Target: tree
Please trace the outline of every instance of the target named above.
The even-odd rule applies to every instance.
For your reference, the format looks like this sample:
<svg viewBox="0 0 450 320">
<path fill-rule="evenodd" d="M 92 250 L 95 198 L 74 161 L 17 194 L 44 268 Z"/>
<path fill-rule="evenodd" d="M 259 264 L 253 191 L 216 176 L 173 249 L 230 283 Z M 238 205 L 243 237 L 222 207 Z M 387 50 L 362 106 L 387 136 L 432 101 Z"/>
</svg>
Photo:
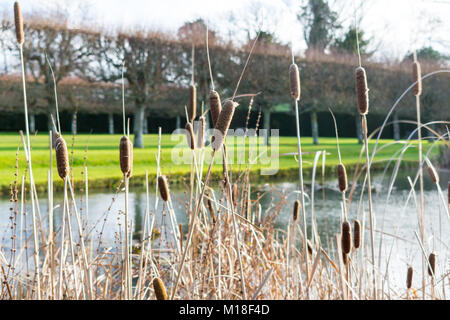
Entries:
<svg viewBox="0 0 450 320">
<path fill-rule="evenodd" d="M 304 37 L 308 47 L 305 53 L 308 56 L 314 53 L 323 54 L 333 40 L 336 29 L 340 28 L 340 24 L 338 22 L 337 13 L 331 10 L 326 0 L 308 0 L 306 5 L 302 7 L 302 13 L 298 15 L 298 19 L 302 24 L 304 28 Z M 314 144 L 319 144 L 319 131 L 317 117 L 317 109 L 313 106 L 310 111 L 310 115 L 313 141 Z"/>
<path fill-rule="evenodd" d="M 23 51 L 26 69 L 28 74 L 31 75 L 35 83 L 44 83 L 45 87 L 45 99 L 47 102 L 48 128 L 52 129 L 52 123 L 50 119 L 50 114 L 55 114 L 54 82 L 46 56 L 46 54 L 54 70 L 56 86 L 63 78 L 83 73 L 88 63 L 88 58 L 94 54 L 85 43 L 90 42 L 86 39 L 91 37 L 92 33 L 69 28 L 67 22 L 67 16 L 63 13 L 55 12 L 51 19 L 47 19 L 46 21 L 34 19 L 27 19 L 28 23 L 24 27 L 25 39 L 23 47 Z M 16 46 L 13 43 L 10 48 L 12 52 L 17 52 Z M 31 110 L 31 118 L 34 114 Z"/>
<path fill-rule="evenodd" d="M 144 148 L 143 134 L 145 113 L 150 103 L 154 103 L 157 98 L 162 85 L 170 82 L 169 78 L 171 63 L 176 63 L 177 54 L 173 52 L 175 47 L 170 45 L 170 40 L 157 33 L 152 33 L 144 30 L 142 31 L 137 31 L 132 34 L 119 33 L 114 36 L 100 36 L 97 41 L 97 48 L 103 59 L 102 63 L 108 65 L 101 68 L 94 65 L 92 69 L 94 74 L 104 81 L 115 81 L 121 78 L 122 74 L 122 67 L 124 64 L 124 77 L 128 83 L 128 96 L 134 103 L 134 119 L 133 123 L 134 141 L 134 147 L 139 148 Z"/>
<path fill-rule="evenodd" d="M 357 48 L 356 29 L 353 25 L 349 29 L 341 39 L 336 39 L 334 43 L 331 48 L 331 51 L 334 52 L 344 54 L 349 54 L 356 55 L 358 52 Z M 361 56 L 369 57 L 372 53 L 368 51 L 368 47 L 371 40 L 364 39 L 364 31 L 358 29 L 359 48 Z"/>
<path fill-rule="evenodd" d="M 306 5 L 302 6 L 302 13 L 297 16 L 304 28 L 304 38 L 307 44 L 307 49 L 306 54 L 312 53 L 313 51 L 323 53 L 332 41 L 334 37 L 335 31 L 341 27 L 338 21 L 337 13 L 331 10 L 326 0 L 308 0 Z"/>
<path fill-rule="evenodd" d="M 419 61 L 424 61 L 428 63 L 442 65 L 446 63 L 446 62 L 450 60 L 450 57 L 442 54 L 434 49 L 430 46 L 426 47 L 423 47 L 420 49 L 416 51 L 417 57 Z M 405 57 L 402 62 L 409 62 L 413 61 L 413 53 L 409 52 Z"/>
</svg>

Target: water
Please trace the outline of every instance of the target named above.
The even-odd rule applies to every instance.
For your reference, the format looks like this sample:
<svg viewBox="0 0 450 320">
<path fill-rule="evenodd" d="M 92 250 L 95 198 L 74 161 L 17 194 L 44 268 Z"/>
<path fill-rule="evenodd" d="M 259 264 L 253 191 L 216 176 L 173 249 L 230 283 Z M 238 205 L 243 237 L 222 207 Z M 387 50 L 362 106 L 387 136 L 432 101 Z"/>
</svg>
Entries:
<svg viewBox="0 0 450 320">
<path fill-rule="evenodd" d="M 389 201 L 387 201 L 387 194 L 389 175 L 385 176 L 383 182 L 380 174 L 374 176 L 374 210 L 376 217 L 375 233 L 377 264 L 381 266 L 379 272 L 386 272 L 386 259 L 390 256 L 389 271 L 389 283 L 403 289 L 407 265 L 412 265 L 416 271 L 415 280 L 418 288 L 421 269 L 421 249 L 414 233 L 420 234 L 418 226 L 418 215 L 415 204 L 419 196 L 418 192 L 406 205 L 410 189 L 406 176 L 414 177 L 415 172 L 402 170 L 399 174 Z M 424 245 L 427 256 L 431 251 L 436 251 L 438 259 L 436 275 L 438 279 L 449 271 L 450 222 L 442 200 L 447 201 L 447 184 L 450 178 L 450 171 L 439 171 L 443 199 L 440 198 L 436 187 L 425 173 L 426 231 L 427 237 Z M 83 218 L 88 220 L 90 238 L 97 241 L 102 231 L 102 245 L 117 248 L 123 221 L 124 193 L 115 194 L 109 190 L 90 192 L 87 216 L 84 193 L 77 193 L 77 205 Z M 340 228 L 342 195 L 338 192 L 336 181 L 326 181 L 324 191 L 320 185 L 320 177 L 317 177 L 314 193 L 314 211 L 318 232 L 326 249 L 327 240 L 333 241 Z M 292 219 L 292 211 L 293 203 L 297 196 L 297 184 L 293 182 L 276 182 L 272 184 L 252 185 L 252 200 L 261 197 L 260 203 L 262 215 L 273 213 L 273 206 L 278 204 L 284 198 L 284 202 L 275 221 L 278 228 L 285 229 Z M 143 188 L 131 188 L 129 198 L 129 207 L 133 225 L 133 239 L 139 239 L 146 208 L 146 195 Z M 6 197 L 0 200 L 0 226 L 2 233 L 3 252 L 6 256 L 6 247 L 10 245 L 11 228 L 10 216 L 16 209 L 20 211 L 20 204 L 15 208 Z M 185 233 L 187 229 L 186 205 L 190 195 L 174 186 L 171 190 L 172 202 L 177 222 L 184 225 Z M 364 197 L 362 208 L 358 204 L 361 193 L 360 184 L 356 189 L 348 215 L 350 221 L 356 218 L 368 225 L 367 201 Z M 169 225 L 169 217 L 164 203 L 159 199 L 156 211 L 155 227 L 164 234 L 158 238 L 162 241 L 171 237 L 169 228 L 160 228 Z M 55 229 L 61 226 L 63 198 L 58 192 L 54 200 Z M 306 210 L 309 235 L 311 230 L 312 209 L 311 202 L 311 185 L 307 185 Z M 47 215 L 48 205 L 46 194 L 40 194 L 40 213 L 46 228 L 48 219 Z M 151 185 L 149 200 L 150 213 L 155 212 L 155 187 Z M 31 211 L 27 202 L 27 216 L 28 236 L 31 236 Z M 365 250 L 369 250 L 370 246 L 369 232 L 365 232 Z M 381 255 L 379 255 L 380 230 L 383 230 Z M 17 218 L 17 228 L 23 223 Z M 16 240 L 19 246 L 21 236 L 17 236 Z M 382 262 L 378 263 L 378 256 L 382 257 Z M 325 202 L 322 197 L 325 190 Z M 363 206 L 366 214 L 364 219 Z"/>
</svg>

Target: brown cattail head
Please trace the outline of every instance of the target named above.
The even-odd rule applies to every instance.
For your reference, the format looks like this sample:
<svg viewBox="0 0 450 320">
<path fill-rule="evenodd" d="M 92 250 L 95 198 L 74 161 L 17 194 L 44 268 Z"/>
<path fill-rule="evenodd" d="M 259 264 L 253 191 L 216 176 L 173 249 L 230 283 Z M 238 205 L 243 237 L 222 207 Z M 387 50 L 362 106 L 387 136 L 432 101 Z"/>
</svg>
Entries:
<svg viewBox="0 0 450 320">
<path fill-rule="evenodd" d="M 343 253 L 348 254 L 350 253 L 352 244 L 351 241 L 351 227 L 349 222 L 348 221 L 344 221 L 342 224 L 341 244 Z"/>
<path fill-rule="evenodd" d="M 427 166 L 427 171 L 432 181 L 436 184 L 440 183 L 439 182 L 439 176 L 434 167 L 432 166 Z"/>
<path fill-rule="evenodd" d="M 422 92 L 422 81 L 421 76 L 422 78 L 421 71 L 421 67 L 419 62 L 418 61 L 414 61 L 413 66 L 413 81 L 416 82 L 417 82 L 414 87 L 413 90 L 415 96 L 420 96 Z"/>
<path fill-rule="evenodd" d="M 125 135 L 121 137 L 119 149 L 120 153 L 120 165 L 122 173 L 127 176 L 131 175 L 132 168 L 133 154 L 133 146 L 131 140 Z"/>
<path fill-rule="evenodd" d="M 301 90 L 300 81 L 299 71 L 298 66 L 294 63 L 292 63 L 289 68 L 290 88 L 290 93 L 293 98 L 297 101 L 300 99 Z"/>
<path fill-rule="evenodd" d="M 232 187 L 232 199 L 234 208 L 236 208 L 238 203 L 238 186 L 235 182 Z"/>
<path fill-rule="evenodd" d="M 448 204 L 450 207 L 450 180 L 448 183 Z"/>
<path fill-rule="evenodd" d="M 428 274 L 433 277 L 435 276 L 436 257 L 436 254 L 434 253 L 430 253 L 428 260 L 429 264 L 428 269 Z"/>
<path fill-rule="evenodd" d="M 153 285 L 155 293 L 157 300 L 168 300 L 168 298 L 165 287 L 163 281 L 159 278 L 158 277 L 153 280 Z"/>
<path fill-rule="evenodd" d="M 361 225 L 360 221 L 356 219 L 355 221 L 354 219 L 354 230 L 353 245 L 355 249 L 359 249 L 361 245 L 361 238 L 362 240 L 361 233 Z"/>
<path fill-rule="evenodd" d="M 314 254 L 313 253 L 313 247 L 311 242 L 309 241 L 311 240 L 307 240 L 307 250 L 310 255 Z"/>
<path fill-rule="evenodd" d="M 195 148 L 195 137 L 192 125 L 188 122 L 185 127 L 186 131 L 187 143 L 191 150 L 194 150 Z"/>
<path fill-rule="evenodd" d="M 67 146 L 65 141 L 63 137 L 58 133 L 56 133 L 55 148 L 57 167 L 58 173 L 59 175 L 63 180 L 68 176 L 69 172 L 69 163 Z"/>
<path fill-rule="evenodd" d="M 298 221 L 297 220 L 299 216 L 299 213 L 301 205 L 300 201 L 298 200 L 297 199 L 294 203 L 293 218 L 294 221 Z"/>
<path fill-rule="evenodd" d="M 190 87 L 189 105 L 188 112 L 189 120 L 192 124 L 196 116 L 197 98 L 196 93 L 196 89 L 195 85 L 191 84 Z"/>
<path fill-rule="evenodd" d="M 163 175 L 158 177 L 158 185 L 161 198 L 166 202 L 169 200 L 170 196 L 170 195 L 167 178 L 165 175 Z"/>
<path fill-rule="evenodd" d="M 16 1 L 14 4 L 14 11 L 15 23 L 15 27 L 17 42 L 20 44 L 18 45 L 22 45 L 24 41 L 23 24 L 23 19 L 20 6 L 18 2 Z"/>
<path fill-rule="evenodd" d="M 224 104 L 222 109 L 220 113 L 215 126 L 214 135 L 212 142 L 212 147 L 214 151 L 216 151 L 221 148 L 224 140 L 226 136 L 234 114 L 235 108 L 239 105 L 235 101 L 227 100 Z"/>
<path fill-rule="evenodd" d="M 339 188 L 341 192 L 345 192 L 346 191 L 348 187 L 347 176 L 345 166 L 341 163 L 337 165 L 338 179 Z"/>
<path fill-rule="evenodd" d="M 407 289 L 411 289 L 412 285 L 413 273 L 413 269 L 410 265 L 410 267 L 408 267 L 407 272 L 407 278 L 406 283 Z"/>
<path fill-rule="evenodd" d="M 358 109 L 361 115 L 364 115 L 368 113 L 369 105 L 369 101 L 367 79 L 365 70 L 363 67 L 359 67 L 355 69 L 356 81 L 356 85 L 357 103 Z"/>
<path fill-rule="evenodd" d="M 214 128 L 222 108 L 221 102 L 219 94 L 215 91 L 211 90 L 209 99 L 210 101 L 210 109 L 212 124 Z"/>
<path fill-rule="evenodd" d="M 204 148 L 205 144 L 205 137 L 206 123 L 204 115 L 199 118 L 199 124 L 197 127 L 197 147 L 200 149 Z"/>
<path fill-rule="evenodd" d="M 208 191 L 207 194 L 207 208 L 209 212 L 213 222 L 214 224 L 216 221 L 215 212 L 213 204 L 211 199 L 211 195 Z"/>
</svg>

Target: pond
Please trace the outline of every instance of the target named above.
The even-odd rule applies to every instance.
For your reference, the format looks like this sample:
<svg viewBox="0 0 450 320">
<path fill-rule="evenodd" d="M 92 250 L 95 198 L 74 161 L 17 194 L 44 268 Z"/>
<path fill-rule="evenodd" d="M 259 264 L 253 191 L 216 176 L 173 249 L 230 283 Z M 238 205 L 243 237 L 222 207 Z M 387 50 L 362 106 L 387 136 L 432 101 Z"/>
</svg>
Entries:
<svg viewBox="0 0 450 320">
<path fill-rule="evenodd" d="M 418 216 L 415 201 L 419 201 L 419 194 L 409 196 L 411 190 L 407 177 L 414 179 L 415 171 L 401 170 L 398 176 L 391 195 L 387 201 L 387 192 L 390 175 L 374 174 L 374 211 L 376 216 L 375 235 L 377 264 L 380 268 L 379 272 L 386 272 L 386 258 L 390 257 L 389 270 L 389 281 L 403 287 L 407 265 L 413 265 L 416 270 L 421 270 L 421 249 L 414 233 L 420 234 L 418 226 Z M 117 193 L 110 190 L 90 191 L 87 213 L 84 194 L 79 192 L 77 196 L 77 205 L 83 218 L 88 220 L 91 240 L 96 247 L 101 232 L 103 245 L 117 248 L 119 235 L 123 226 L 124 192 Z M 441 263 L 437 264 L 437 274 L 442 275 L 448 271 L 449 264 L 450 222 L 443 202 L 447 202 L 447 184 L 450 178 L 450 170 L 441 170 L 439 173 L 442 192 L 440 198 L 436 186 L 425 173 L 426 242 L 425 249 L 427 253 L 435 251 Z M 314 192 L 314 209 L 311 201 L 311 184 L 307 184 L 306 211 L 308 230 L 310 236 L 312 212 L 313 208 L 317 226 L 324 248 L 329 249 L 328 245 L 340 231 L 341 205 L 342 199 L 335 180 L 325 181 L 323 189 L 318 175 Z M 276 226 L 284 231 L 292 220 L 292 211 L 293 203 L 298 195 L 296 182 L 284 181 L 277 181 L 270 184 L 252 185 L 252 200 L 260 196 L 261 216 L 271 213 L 273 203 L 278 204 L 283 196 L 286 200 L 276 220 Z M 146 208 L 146 196 L 144 188 L 130 188 L 129 204 L 135 240 L 139 239 Z M 170 191 L 177 222 L 184 225 L 184 233 L 187 232 L 187 209 L 189 194 L 174 186 Z M 2 198 L 0 202 L 0 225 L 2 232 L 3 253 L 10 243 L 10 216 L 15 209 L 7 199 Z M 357 218 L 368 226 L 367 200 L 363 199 L 363 207 L 366 214 L 364 219 L 363 210 L 358 210 L 362 186 L 358 184 L 348 215 L 350 222 Z M 158 200 L 154 225 L 158 231 L 164 230 L 159 238 L 170 241 L 170 230 L 160 226 L 169 224 L 169 216 L 163 202 Z M 58 192 L 54 199 L 54 224 L 57 231 L 61 223 L 63 198 Z M 45 228 L 48 224 L 47 194 L 39 194 L 40 212 Z M 24 220 L 16 219 L 17 227 L 27 224 L 28 236 L 31 235 L 31 213 L 27 202 L 27 214 Z M 155 186 L 150 186 L 148 201 L 151 213 L 155 212 L 155 200 L 160 197 L 155 195 Z M 369 250 L 370 241 L 368 231 L 365 236 L 365 250 Z M 381 249 L 377 246 L 382 242 Z M 380 262 L 377 257 L 382 257 Z"/>
</svg>

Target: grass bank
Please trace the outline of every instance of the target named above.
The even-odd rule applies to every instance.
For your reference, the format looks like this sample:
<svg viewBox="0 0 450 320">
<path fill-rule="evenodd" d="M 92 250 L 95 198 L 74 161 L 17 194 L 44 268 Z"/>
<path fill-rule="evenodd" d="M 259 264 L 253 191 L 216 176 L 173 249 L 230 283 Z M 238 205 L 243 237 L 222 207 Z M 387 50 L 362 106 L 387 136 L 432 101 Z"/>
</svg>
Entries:
<svg viewBox="0 0 450 320">
<path fill-rule="evenodd" d="M 119 164 L 119 142 L 121 135 L 95 134 L 79 134 L 75 136 L 65 134 L 74 182 L 81 183 L 84 179 L 84 165 L 88 165 L 89 185 L 90 189 L 116 187 L 122 177 Z M 278 152 L 275 146 L 267 148 L 267 151 L 257 164 L 252 166 L 252 171 L 254 178 L 264 181 L 268 181 L 277 178 L 287 178 L 297 174 L 298 164 L 292 154 L 297 151 L 296 137 L 279 137 Z M 15 133 L 1 133 L 0 138 L 0 190 L 2 194 L 9 193 L 10 187 L 16 179 L 15 175 L 17 170 L 17 179 L 19 183 L 26 169 L 26 162 L 19 134 Z M 184 178 L 189 176 L 191 167 L 189 163 L 177 163 L 176 159 L 190 159 L 191 153 L 182 135 L 163 135 L 161 144 L 162 156 L 161 162 L 162 172 L 170 177 L 171 183 L 181 182 Z M 145 149 L 134 149 L 134 159 L 132 184 L 137 185 L 142 184 L 147 169 L 152 178 L 156 173 L 156 157 L 158 149 L 158 136 L 154 134 L 149 134 L 144 137 Z M 48 134 L 38 134 L 31 137 L 33 169 L 37 187 L 41 190 L 46 189 L 50 155 Z M 315 152 L 322 150 L 327 151 L 326 162 L 326 170 L 333 172 L 338 162 L 337 149 L 334 138 L 320 138 L 320 145 L 313 145 L 311 137 L 303 137 L 302 142 L 304 154 L 304 168 L 306 176 L 312 171 Z M 352 138 L 341 138 L 340 142 L 343 161 L 349 172 L 358 162 L 362 145 L 358 144 L 357 140 Z M 374 170 L 383 168 L 386 162 L 399 150 L 403 147 L 403 143 L 396 143 L 392 140 L 381 140 L 375 160 Z M 238 165 L 239 151 L 244 151 L 244 146 L 238 143 L 236 148 L 232 148 L 233 141 L 228 141 L 230 153 L 234 149 L 234 159 L 233 170 L 245 169 L 246 163 Z M 417 158 L 417 148 L 409 148 L 404 155 L 403 160 L 406 164 L 415 162 Z M 53 151 L 53 172 L 55 189 L 62 189 L 62 183 L 57 174 L 55 156 Z M 279 169 L 275 175 L 261 175 L 261 169 L 267 169 L 271 167 Z M 211 148 L 206 146 L 204 172 L 207 169 Z M 222 172 L 222 165 L 218 163 L 213 166 L 213 174 L 217 176 Z M 439 152 L 436 147 L 432 152 L 432 156 L 436 156 Z M 243 159 L 248 158 L 248 144 Z M 432 144 L 425 143 L 425 152 Z M 217 155 L 216 160 L 221 159 L 221 155 Z M 369 144 L 373 148 L 374 140 Z M 264 151 L 260 147 L 259 152 Z"/>
</svg>

